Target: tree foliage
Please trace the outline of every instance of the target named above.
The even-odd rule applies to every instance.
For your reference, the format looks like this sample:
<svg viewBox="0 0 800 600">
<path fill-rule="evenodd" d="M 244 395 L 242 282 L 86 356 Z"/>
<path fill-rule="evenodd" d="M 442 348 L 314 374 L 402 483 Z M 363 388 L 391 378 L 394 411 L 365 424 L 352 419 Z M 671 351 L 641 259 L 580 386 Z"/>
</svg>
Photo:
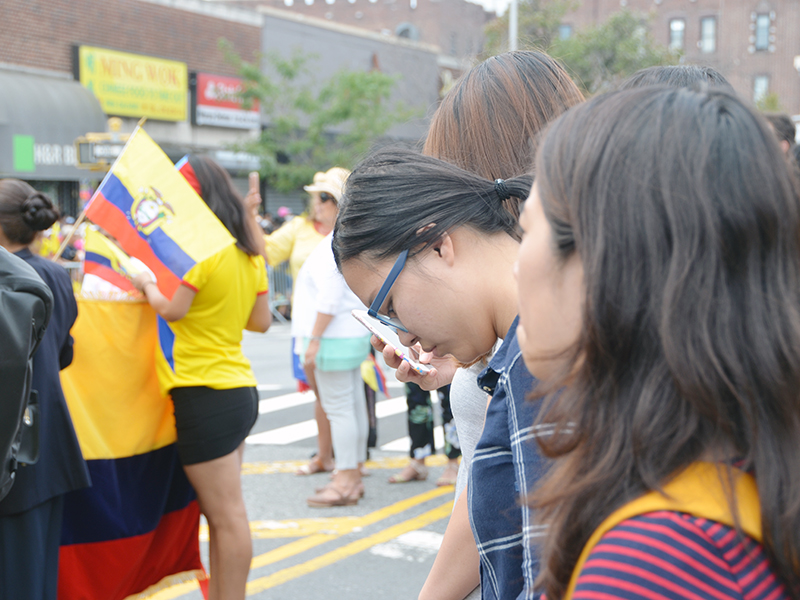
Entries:
<svg viewBox="0 0 800 600">
<path fill-rule="evenodd" d="M 233 64 L 244 81 L 242 96 L 246 103 L 259 102 L 263 113 L 267 115 L 269 124 L 256 139 L 239 145 L 238 149 L 257 155 L 261 161 L 260 174 L 273 189 L 287 192 L 296 190 L 313 179 L 314 173 L 335 166 L 350 168 L 382 136 L 394 125 L 413 116 L 413 112 L 399 103 L 388 105 L 397 77 L 376 71 L 355 71 L 341 70 L 322 82 L 316 81 L 314 65 L 316 57 L 297 50 L 286 56 L 274 51 L 259 56 L 261 62 L 247 62 L 234 52 L 230 44 L 223 40 L 220 45 L 228 61 Z"/>
<path fill-rule="evenodd" d="M 566 14 L 578 7 L 580 0 L 518 0 L 518 41 L 520 49 L 542 49 L 546 51 L 558 39 L 559 29 Z M 488 24 L 485 29 L 485 42 L 483 59 L 507 51 L 509 40 L 509 13 L 507 9 L 504 14 Z"/>
<path fill-rule="evenodd" d="M 648 29 L 648 18 L 625 9 L 613 14 L 603 23 L 576 31 L 564 40 L 559 37 L 559 27 L 568 13 L 575 8 L 574 0 L 519 0 L 519 33 L 520 47 L 524 49 L 540 49 L 560 60 L 578 84 L 589 95 L 614 89 L 625 79 L 640 69 L 652 66 L 676 64 L 680 61 L 680 54 L 656 43 Z M 505 51 L 507 47 L 508 14 L 487 27 L 487 51 L 490 55 Z"/>
<path fill-rule="evenodd" d="M 766 113 L 780 113 L 784 112 L 779 96 L 776 92 L 771 92 L 755 100 L 756 108 L 760 111 Z"/>
</svg>

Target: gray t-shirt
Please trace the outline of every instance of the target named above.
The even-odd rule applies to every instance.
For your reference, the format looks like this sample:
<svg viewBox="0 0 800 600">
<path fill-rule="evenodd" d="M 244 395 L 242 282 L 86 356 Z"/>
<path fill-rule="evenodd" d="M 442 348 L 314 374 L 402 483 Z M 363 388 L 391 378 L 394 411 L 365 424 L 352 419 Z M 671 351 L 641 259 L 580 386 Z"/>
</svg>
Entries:
<svg viewBox="0 0 800 600">
<path fill-rule="evenodd" d="M 455 499 L 459 498 L 466 485 L 473 455 L 482 431 L 487 403 L 487 394 L 480 389 L 477 384 L 477 377 L 486 366 L 483 360 L 470 367 L 457 369 L 451 385 L 450 395 L 451 407 L 461 450 L 462 456 L 455 488 Z"/>
</svg>

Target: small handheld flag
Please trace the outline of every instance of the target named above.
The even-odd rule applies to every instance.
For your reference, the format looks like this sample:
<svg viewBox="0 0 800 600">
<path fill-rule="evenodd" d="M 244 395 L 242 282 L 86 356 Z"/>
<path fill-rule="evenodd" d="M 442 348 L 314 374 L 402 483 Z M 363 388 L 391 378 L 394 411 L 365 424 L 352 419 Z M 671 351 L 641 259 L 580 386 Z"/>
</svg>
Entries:
<svg viewBox="0 0 800 600">
<path fill-rule="evenodd" d="M 84 273 L 95 275 L 125 291 L 131 292 L 136 290 L 130 280 L 141 271 L 134 264 L 131 258 L 105 236 L 93 227 L 88 227 L 86 232 L 85 245 Z"/>
<path fill-rule="evenodd" d="M 87 217 L 113 235 L 128 254 L 144 262 L 156 275 L 158 286 L 167 297 L 171 298 L 184 276 L 193 266 L 218 252 L 235 241 L 228 231 L 174 166 L 167 156 L 142 128 L 137 128 L 131 136 L 125 148 L 96 192 L 86 210 Z"/>
</svg>

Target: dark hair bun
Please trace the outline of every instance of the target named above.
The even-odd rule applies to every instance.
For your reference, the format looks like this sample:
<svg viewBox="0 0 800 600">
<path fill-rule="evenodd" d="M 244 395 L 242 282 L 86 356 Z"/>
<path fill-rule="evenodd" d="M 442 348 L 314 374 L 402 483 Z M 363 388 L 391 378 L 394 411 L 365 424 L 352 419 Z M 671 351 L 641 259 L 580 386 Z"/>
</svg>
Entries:
<svg viewBox="0 0 800 600">
<path fill-rule="evenodd" d="M 34 231 L 40 231 L 45 230 L 52 226 L 59 218 L 59 212 L 48 197 L 40 192 L 35 192 L 29 196 L 21 205 L 22 220 Z"/>
</svg>

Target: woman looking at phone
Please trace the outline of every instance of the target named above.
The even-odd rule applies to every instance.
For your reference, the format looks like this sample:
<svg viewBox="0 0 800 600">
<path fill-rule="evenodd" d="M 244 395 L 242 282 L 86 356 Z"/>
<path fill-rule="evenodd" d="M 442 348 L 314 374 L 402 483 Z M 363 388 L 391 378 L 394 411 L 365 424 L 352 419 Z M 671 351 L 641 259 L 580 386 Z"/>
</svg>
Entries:
<svg viewBox="0 0 800 600">
<path fill-rule="evenodd" d="M 540 521 L 550 528 L 542 546 L 542 587 L 548 598 L 738 598 L 759 599 L 800 598 L 800 282 L 800 187 L 767 123 L 727 92 L 646 88 L 602 96 L 572 110 L 552 125 L 539 150 L 536 182 L 521 219 L 525 231 L 517 266 L 520 306 L 519 340 L 527 366 L 541 380 L 541 393 L 564 387 L 555 402 L 545 401 L 539 420 L 551 424 L 553 435 L 538 440 L 545 453 L 556 461 L 532 499 Z"/>
<path fill-rule="evenodd" d="M 525 197 L 532 177 L 524 176 L 494 183 L 447 163 L 406 150 L 388 150 L 369 157 L 355 169 L 348 180 L 333 239 L 334 255 L 348 285 L 379 319 L 396 328 L 403 346 L 419 345 L 437 358 L 451 355 L 461 363 L 470 363 L 490 352 L 498 338 L 504 338 L 505 351 L 500 359 L 504 376 L 496 382 L 492 402 L 498 410 L 511 411 L 523 428 L 534 421 L 536 405 L 523 402 L 534 382 L 525 369 L 515 345 L 516 311 L 515 283 L 510 269 L 518 250 L 518 208 L 508 200 Z M 471 494 L 470 511 L 473 516 L 473 532 L 478 540 L 485 541 L 482 574 L 485 598 L 515 597 L 531 587 L 536 573 L 534 556 L 523 546 L 523 530 L 528 511 L 518 506 L 519 491 L 527 490 L 538 475 L 539 459 L 533 444 L 516 443 L 494 461 L 488 453 L 481 466 L 481 489 L 487 493 Z M 477 580 L 455 581 L 463 598 L 476 586 Z M 477 559 L 466 569 L 474 575 L 477 570 Z M 459 572 L 462 564 L 450 566 Z"/>
<path fill-rule="evenodd" d="M 272 322 L 268 303 L 266 266 L 259 252 L 259 244 L 248 222 L 251 217 L 224 169 L 210 159 L 190 156 L 188 160 L 199 184 L 201 197 L 234 237 L 236 242 L 192 268 L 170 300 L 162 294 L 149 273 L 141 273 L 132 281 L 159 315 L 159 350 L 156 355 L 157 374 L 163 393 L 171 395 L 175 411 L 178 453 L 185 471 L 197 494 L 200 507 L 208 522 L 211 573 L 209 599 L 244 598 L 252 551 L 249 524 L 242 494 L 240 474 L 245 438 L 258 417 L 258 397 L 253 372 L 241 349 L 242 330 L 265 332 Z"/>
<path fill-rule="evenodd" d="M 432 120 L 423 153 L 446 161 L 489 180 L 507 179 L 530 172 L 533 164 L 540 131 L 550 122 L 569 108 L 583 101 L 583 95 L 558 62 L 543 52 L 520 51 L 504 53 L 490 58 L 469 70 L 445 97 Z M 431 375 L 420 376 L 399 362 L 391 349 L 379 344 L 375 347 L 383 352 L 384 360 L 397 370 L 397 379 L 418 383 L 423 389 L 434 389 L 452 381 L 451 404 L 462 453 L 456 489 L 456 503 L 442 545 L 420 596 L 421 600 L 462 600 L 480 581 L 479 556 L 467 514 L 468 479 L 473 455 L 483 429 L 488 393 L 477 385 L 476 378 L 487 365 L 487 360 L 481 360 L 471 367 L 457 369 L 452 357 L 438 358 L 422 355 L 435 369 Z M 520 419 L 509 419 L 509 414 L 517 414 L 517 407 L 511 407 L 495 401 L 488 427 L 503 438 L 491 440 L 508 450 L 502 457 L 521 474 L 523 455 L 518 451 L 511 453 L 514 424 L 523 423 Z M 520 198 L 510 198 L 502 203 L 512 214 L 518 214 Z M 511 396 L 519 405 L 519 411 L 528 412 L 523 393 Z M 516 567 L 512 571 L 517 572 L 523 555 L 519 549 Z M 519 485 L 513 474 L 509 484 Z M 419 302 L 428 302 L 426 295 Z"/>
</svg>

